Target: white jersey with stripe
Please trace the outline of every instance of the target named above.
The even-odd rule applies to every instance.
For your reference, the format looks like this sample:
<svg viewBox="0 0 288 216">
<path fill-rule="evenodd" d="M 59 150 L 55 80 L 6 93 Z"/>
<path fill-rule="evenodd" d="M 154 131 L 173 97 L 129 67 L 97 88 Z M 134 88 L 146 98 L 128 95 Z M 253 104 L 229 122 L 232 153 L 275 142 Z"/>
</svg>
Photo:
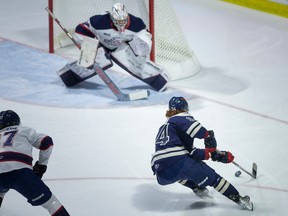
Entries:
<svg viewBox="0 0 288 216">
<path fill-rule="evenodd" d="M 49 159 L 52 152 L 53 144 L 51 137 L 45 134 L 39 133 L 33 129 L 29 127 L 25 127 L 20 125 L 18 126 L 10 126 L 0 130 L 0 173 L 10 172 L 11 171 L 26 168 L 32 169 L 32 163 L 33 157 L 32 155 L 33 147 L 39 149 L 39 154 L 38 163 L 42 165 L 47 165 Z"/>
</svg>

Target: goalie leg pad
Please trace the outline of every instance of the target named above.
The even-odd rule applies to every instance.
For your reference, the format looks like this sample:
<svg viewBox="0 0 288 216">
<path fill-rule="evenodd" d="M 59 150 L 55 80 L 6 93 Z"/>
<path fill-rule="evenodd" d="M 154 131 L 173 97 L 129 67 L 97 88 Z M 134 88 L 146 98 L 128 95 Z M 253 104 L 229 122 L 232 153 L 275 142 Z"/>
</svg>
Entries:
<svg viewBox="0 0 288 216">
<path fill-rule="evenodd" d="M 76 61 L 75 62 L 69 63 L 65 65 L 62 69 L 57 72 L 57 73 L 65 85 L 68 87 L 75 85 L 83 81 L 96 75 L 97 74 L 94 69 L 88 69 L 78 65 Z"/>
<path fill-rule="evenodd" d="M 147 59 L 140 57 L 135 56 L 132 52 L 130 47 L 128 47 L 123 50 L 119 50 L 119 52 L 117 48 L 117 52 L 113 52 L 111 55 L 111 59 L 118 65 L 123 69 L 133 76 L 146 83 L 158 91 L 164 91 L 166 88 L 167 83 L 169 79 L 169 78 L 165 71 L 162 67 Z"/>
<path fill-rule="evenodd" d="M 160 74 L 149 78 L 144 79 L 144 82 L 148 84 L 154 88 L 155 90 L 160 92 L 165 91 L 167 84 L 167 79 L 164 74 Z"/>
<path fill-rule="evenodd" d="M 84 80 L 80 78 L 82 77 L 80 77 L 75 73 L 71 70 L 67 71 L 66 72 L 61 74 L 60 77 L 64 84 L 68 87 L 75 85 L 80 82 Z"/>
</svg>

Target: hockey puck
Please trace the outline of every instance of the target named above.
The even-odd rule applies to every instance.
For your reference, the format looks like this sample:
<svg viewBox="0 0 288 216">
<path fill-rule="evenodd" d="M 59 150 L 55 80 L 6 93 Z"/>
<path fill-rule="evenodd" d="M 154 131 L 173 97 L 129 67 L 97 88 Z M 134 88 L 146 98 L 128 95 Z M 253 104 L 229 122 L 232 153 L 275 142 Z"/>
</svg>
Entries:
<svg viewBox="0 0 288 216">
<path fill-rule="evenodd" d="M 235 176 L 238 177 L 241 175 L 241 171 L 240 170 L 236 172 L 235 171 Z"/>
</svg>

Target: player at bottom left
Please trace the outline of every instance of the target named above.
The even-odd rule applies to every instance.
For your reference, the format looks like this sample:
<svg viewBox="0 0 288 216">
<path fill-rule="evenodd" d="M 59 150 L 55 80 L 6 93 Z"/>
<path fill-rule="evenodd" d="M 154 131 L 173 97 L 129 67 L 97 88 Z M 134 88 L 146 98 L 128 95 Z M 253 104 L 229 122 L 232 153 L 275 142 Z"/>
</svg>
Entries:
<svg viewBox="0 0 288 216">
<path fill-rule="evenodd" d="M 32 206 L 41 206 L 47 210 L 51 216 L 68 216 L 70 215 L 62 204 L 50 190 L 48 186 L 41 180 L 43 175 L 47 171 L 47 166 L 52 150 L 54 144 L 52 138 L 48 135 L 36 132 L 33 128 L 22 126 L 21 123 L 20 118 L 17 113 L 11 110 L 0 111 L 0 208 L 3 201 L 5 194 L 11 189 L 15 190 L 25 197 Z M 32 155 L 33 147 L 39 150 L 39 156 L 38 160 L 33 167 L 32 163 L 33 159 Z"/>
</svg>

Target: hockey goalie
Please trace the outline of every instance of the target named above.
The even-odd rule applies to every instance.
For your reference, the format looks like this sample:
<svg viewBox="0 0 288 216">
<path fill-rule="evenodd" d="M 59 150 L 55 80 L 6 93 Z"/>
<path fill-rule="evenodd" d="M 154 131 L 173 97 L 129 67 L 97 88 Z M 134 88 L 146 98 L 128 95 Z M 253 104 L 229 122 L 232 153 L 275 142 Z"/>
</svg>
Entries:
<svg viewBox="0 0 288 216">
<path fill-rule="evenodd" d="M 165 91 L 169 78 L 164 68 L 155 63 L 150 60 L 150 53 L 152 44 L 151 37 L 152 37 L 142 19 L 135 16 L 127 12 L 125 5 L 121 3 L 117 3 L 112 6 L 112 10 L 100 15 L 95 15 L 89 18 L 89 20 L 76 26 L 74 37 L 77 42 L 82 45 L 87 37 L 95 39 L 99 42 L 99 46 L 95 44 L 95 49 L 90 46 L 85 47 L 91 52 L 95 51 L 95 62 L 101 66 L 104 70 L 109 68 L 114 63 L 116 64 L 133 76 L 149 85 L 157 91 Z M 83 64 L 78 64 L 82 57 L 82 53 L 81 53 L 78 61 L 73 62 L 68 64 L 58 72 L 58 74 L 66 86 L 72 86 L 89 78 L 97 74 L 93 68 L 94 67 L 83 67 Z"/>
</svg>

